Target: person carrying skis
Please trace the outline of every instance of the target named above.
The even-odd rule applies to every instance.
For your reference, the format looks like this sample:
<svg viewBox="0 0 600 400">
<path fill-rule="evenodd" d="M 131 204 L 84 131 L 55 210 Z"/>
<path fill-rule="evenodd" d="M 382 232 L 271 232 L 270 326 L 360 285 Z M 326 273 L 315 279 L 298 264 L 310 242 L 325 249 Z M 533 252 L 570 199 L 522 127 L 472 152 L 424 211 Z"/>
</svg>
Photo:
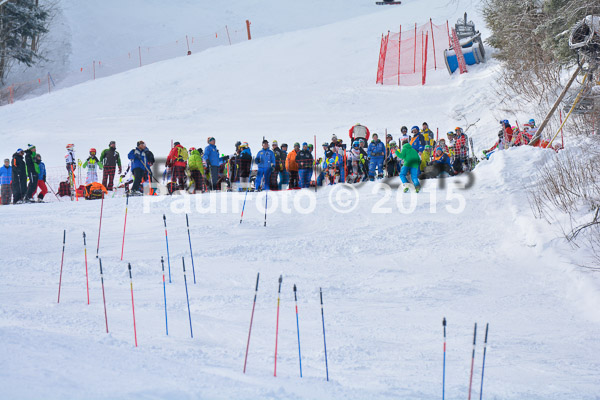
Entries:
<svg viewBox="0 0 600 400">
<path fill-rule="evenodd" d="M 166 163 L 166 167 L 172 167 L 172 173 L 171 182 L 175 184 L 175 190 L 185 190 L 186 174 L 186 170 L 188 158 L 188 153 L 187 149 L 182 146 L 180 142 L 176 141 L 167 158 Z"/>
<path fill-rule="evenodd" d="M 267 192 L 270 187 L 270 177 L 273 167 L 275 163 L 275 157 L 273 151 L 269 149 L 269 142 L 265 139 L 262 143 L 262 150 L 259 151 L 255 157 L 255 161 L 258 166 L 258 172 L 256 177 L 255 186 L 256 191 L 264 190 L 261 188 L 261 182 Z"/>
<path fill-rule="evenodd" d="M 199 190 L 204 192 L 204 168 L 201 155 L 199 151 L 193 147 L 189 148 L 190 155 L 188 161 L 188 166 L 190 171 L 191 179 L 194 184 L 194 188 L 192 193 L 195 194 Z M 190 185 L 191 188 L 191 182 Z"/>
<path fill-rule="evenodd" d="M 37 187 L 40 191 L 38 195 L 38 202 L 43 202 L 44 197 L 48 192 L 46 181 L 46 177 L 47 177 L 45 164 L 42 161 L 41 155 L 38 153 L 36 156 L 36 163 L 38 164 L 39 172 L 38 178 Z"/>
<path fill-rule="evenodd" d="M 295 189 L 299 188 L 299 171 L 298 164 L 296 160 L 297 156 L 300 152 L 300 145 L 297 141 L 294 145 L 294 149 L 288 153 L 286 161 L 286 168 L 289 173 L 290 177 L 289 182 L 289 189 Z"/>
<path fill-rule="evenodd" d="M 69 182 L 74 190 L 75 186 L 75 176 L 74 171 L 76 170 L 77 164 L 76 159 L 74 153 L 74 144 L 70 144 L 66 145 L 67 153 L 65 157 L 66 167 L 68 174 L 69 178 Z"/>
<path fill-rule="evenodd" d="M 406 176 L 409 171 L 416 191 L 418 193 L 420 189 L 420 184 L 418 178 L 421 160 L 418 153 L 414 147 L 410 144 L 408 140 L 403 140 L 402 151 L 396 150 L 397 157 L 404 161 L 403 165 L 400 171 L 400 178 L 403 184 L 405 193 L 409 191 L 408 182 Z"/>
<path fill-rule="evenodd" d="M 419 128 L 418 126 L 413 126 L 411 129 L 412 138 L 410 139 L 410 143 L 413 147 L 419 154 L 423 152 L 425 144 L 425 139 L 422 133 L 420 133 Z"/>
<path fill-rule="evenodd" d="M 82 167 L 87 169 L 86 185 L 96 182 L 98 182 L 98 170 L 104 168 L 101 162 L 96 156 L 96 148 L 91 148 L 89 152 L 89 156 L 83 164 Z"/>
<path fill-rule="evenodd" d="M 29 183 L 27 187 L 27 190 L 24 201 L 27 202 L 33 202 L 33 196 L 37 189 L 37 185 L 39 173 L 39 165 L 35 162 L 36 154 L 36 146 L 29 144 L 26 152 L 25 153 L 25 161 Z"/>
<path fill-rule="evenodd" d="M 1 194 L 0 196 L 2 205 L 8 205 L 11 203 L 12 191 L 11 185 L 12 183 L 12 169 L 9 159 L 4 159 L 4 165 L 0 169 L 0 188 Z"/>
<path fill-rule="evenodd" d="M 351 144 L 352 143 L 356 140 L 360 139 L 364 139 L 366 143 L 369 139 L 370 135 L 369 129 L 365 126 L 364 126 L 359 123 L 357 123 L 349 129 L 349 136 L 351 140 Z"/>
<path fill-rule="evenodd" d="M 216 146 L 216 141 L 214 137 L 209 137 L 207 141 L 208 143 L 204 151 L 203 160 L 206 164 L 208 174 L 210 174 L 210 184 L 211 190 L 217 190 L 217 184 L 219 177 L 219 169 L 221 161 L 220 153 Z"/>
<path fill-rule="evenodd" d="M 374 182 L 375 176 L 375 170 L 378 169 L 378 179 L 381 179 L 383 176 L 383 164 L 385 156 L 385 145 L 379 140 L 378 136 L 375 132 L 372 136 L 373 138 L 371 142 L 368 147 L 368 155 L 370 159 L 369 170 L 369 179 Z"/>
<path fill-rule="evenodd" d="M 129 152 L 128 159 L 132 161 L 131 164 L 131 171 L 134 179 L 130 194 L 134 196 L 139 195 L 143 195 L 143 193 L 140 189 L 141 182 L 144 175 L 148 173 L 149 169 L 148 160 L 147 156 L 149 151 L 144 142 L 140 140 L 137 142 L 137 146 Z"/>
<path fill-rule="evenodd" d="M 299 151 L 295 159 L 298 166 L 299 174 L 299 182 L 301 188 L 309 188 L 311 179 L 313 163 L 313 157 L 310 151 L 306 142 L 302 143 L 302 150 Z"/>
<path fill-rule="evenodd" d="M 23 203 L 27 190 L 27 177 L 26 166 L 24 158 L 25 152 L 20 148 L 13 154 L 12 161 L 12 184 L 13 200 L 13 204 L 19 204 Z"/>
<path fill-rule="evenodd" d="M 118 165 L 118 174 L 120 175 L 122 171 L 121 161 L 119 153 L 116 149 L 116 141 L 110 141 L 108 148 L 102 151 L 100 158 L 100 162 L 102 163 L 103 167 L 103 174 L 102 185 L 109 191 L 113 191 L 114 180 L 116 168 Z"/>
</svg>

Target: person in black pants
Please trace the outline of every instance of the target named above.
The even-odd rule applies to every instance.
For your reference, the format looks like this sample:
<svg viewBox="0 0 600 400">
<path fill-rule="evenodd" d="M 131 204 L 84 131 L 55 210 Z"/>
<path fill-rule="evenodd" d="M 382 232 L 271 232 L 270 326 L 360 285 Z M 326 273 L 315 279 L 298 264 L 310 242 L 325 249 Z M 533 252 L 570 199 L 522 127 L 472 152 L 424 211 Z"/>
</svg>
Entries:
<svg viewBox="0 0 600 400">
<path fill-rule="evenodd" d="M 25 160 L 27 176 L 29 180 L 29 183 L 25 197 L 25 202 L 33 202 L 33 196 L 37 190 L 39 171 L 39 165 L 35 162 L 36 156 L 36 147 L 33 145 L 28 145 L 28 149 L 25 153 Z"/>
<path fill-rule="evenodd" d="M 27 187 L 27 182 L 26 167 L 24 159 L 24 151 L 20 148 L 13 154 L 12 163 L 12 179 L 13 201 L 14 204 L 18 204 L 22 203 L 26 193 Z"/>
</svg>

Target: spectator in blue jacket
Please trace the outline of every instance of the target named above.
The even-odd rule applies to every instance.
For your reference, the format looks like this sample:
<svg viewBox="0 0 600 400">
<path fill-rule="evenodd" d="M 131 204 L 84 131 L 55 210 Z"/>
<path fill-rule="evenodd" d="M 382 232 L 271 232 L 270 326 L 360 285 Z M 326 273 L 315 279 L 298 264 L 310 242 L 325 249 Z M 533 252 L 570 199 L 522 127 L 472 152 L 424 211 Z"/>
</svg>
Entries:
<svg viewBox="0 0 600 400">
<path fill-rule="evenodd" d="M 423 134 L 419 132 L 419 127 L 414 125 L 411 129 L 411 134 L 414 136 L 410 139 L 410 143 L 413 148 L 420 154 L 422 153 L 426 144 L 425 138 Z"/>
<path fill-rule="evenodd" d="M 10 165 L 10 160 L 5 158 L 4 164 L 0 169 L 0 179 L 1 201 L 1 205 L 9 205 L 11 201 L 12 193 L 11 185 L 12 183 L 12 168 Z"/>
<path fill-rule="evenodd" d="M 370 158 L 369 171 L 369 176 L 371 181 L 374 181 L 375 177 L 375 170 L 378 169 L 378 178 L 383 178 L 383 164 L 385 157 L 386 151 L 384 143 L 379 140 L 378 135 L 375 133 L 372 135 L 373 139 L 369 145 L 367 153 Z"/>
<path fill-rule="evenodd" d="M 140 188 L 141 181 L 145 173 L 147 173 L 149 169 L 148 158 L 147 158 L 149 150 L 148 149 L 143 141 L 137 141 L 137 147 L 131 150 L 128 155 L 128 159 L 132 160 L 131 170 L 134 177 L 134 180 L 131 192 L 132 195 L 141 195 L 143 194 Z"/>
<path fill-rule="evenodd" d="M 216 141 L 214 137 L 208 137 L 208 145 L 205 149 L 203 156 L 203 159 L 210 174 L 211 190 L 217 190 L 217 183 L 219 175 L 219 168 L 221 160 L 219 151 L 216 146 Z"/>
<path fill-rule="evenodd" d="M 261 181 L 264 186 L 264 190 L 270 190 L 270 179 L 271 173 L 275 163 L 275 156 L 273 151 L 269 147 L 269 142 L 265 139 L 262 143 L 262 149 L 256 154 L 255 161 L 258 166 L 258 170 L 256 178 L 255 185 L 256 190 L 261 190 Z"/>
</svg>

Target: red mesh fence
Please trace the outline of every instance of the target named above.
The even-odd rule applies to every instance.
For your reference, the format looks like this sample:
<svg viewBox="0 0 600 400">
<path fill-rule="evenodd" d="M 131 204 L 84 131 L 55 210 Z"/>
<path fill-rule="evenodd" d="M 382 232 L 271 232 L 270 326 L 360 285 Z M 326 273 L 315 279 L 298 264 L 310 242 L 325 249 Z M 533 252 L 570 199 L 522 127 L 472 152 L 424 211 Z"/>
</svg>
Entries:
<svg viewBox="0 0 600 400">
<path fill-rule="evenodd" d="M 234 28 L 225 27 L 214 33 L 197 36 L 186 36 L 171 42 L 155 46 L 141 46 L 134 48 L 127 52 L 115 57 L 96 60 L 91 60 L 88 64 L 82 65 L 76 70 L 68 73 L 56 75 L 49 73 L 42 77 L 26 82 L 13 83 L 0 90 L 0 105 L 11 104 L 16 100 L 28 94 L 34 94 L 38 95 L 55 89 L 73 86 L 91 80 L 112 75 L 153 63 L 202 51 L 212 47 L 236 44 L 249 39 L 249 21 L 246 25 Z"/>
<path fill-rule="evenodd" d="M 390 32 L 382 38 L 377 75 L 377 84 L 409 86 L 418 85 L 424 85 L 426 80 L 426 71 L 432 69 L 445 68 L 444 52 L 449 46 L 448 24 L 440 25 L 433 24 L 431 21 L 419 27 L 415 24 L 412 29 L 403 31 L 401 26 L 398 33 Z"/>
</svg>

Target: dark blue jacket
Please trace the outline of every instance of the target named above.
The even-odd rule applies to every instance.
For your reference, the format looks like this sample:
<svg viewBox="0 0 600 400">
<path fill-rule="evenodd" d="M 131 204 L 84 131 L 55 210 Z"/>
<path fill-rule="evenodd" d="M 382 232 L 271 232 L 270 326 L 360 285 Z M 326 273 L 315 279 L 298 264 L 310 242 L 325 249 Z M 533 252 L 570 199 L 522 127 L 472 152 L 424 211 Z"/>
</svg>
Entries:
<svg viewBox="0 0 600 400">
<path fill-rule="evenodd" d="M 384 143 L 380 140 L 376 141 L 378 142 L 373 141 L 369 144 L 368 149 L 368 156 L 372 158 L 384 159 L 386 151 Z"/>
<path fill-rule="evenodd" d="M 425 139 L 422 133 L 418 133 L 415 137 L 414 135 L 410 140 L 410 143 L 413 148 L 418 152 L 422 152 L 423 151 L 426 144 Z"/>
<path fill-rule="evenodd" d="M 440 158 L 436 159 L 434 157 L 434 164 L 447 164 L 450 166 L 451 166 L 451 162 L 449 157 L 448 155 L 444 153 Z"/>
<path fill-rule="evenodd" d="M 128 159 L 132 160 L 132 165 L 131 167 L 132 171 L 137 168 L 144 169 L 149 168 L 147 157 L 148 148 L 141 150 L 136 147 L 130 151 L 128 155 Z"/>
<path fill-rule="evenodd" d="M 220 155 L 216 145 L 209 144 L 205 149 L 203 156 L 203 160 L 207 161 L 207 163 L 211 166 L 219 166 L 220 164 Z"/>
<path fill-rule="evenodd" d="M 0 184 L 10 184 L 12 181 L 12 168 L 11 166 L 7 167 L 3 165 L 0 168 Z"/>
<path fill-rule="evenodd" d="M 255 158 L 256 163 L 260 169 L 265 169 L 270 168 L 274 165 L 275 161 L 275 156 L 272 150 L 268 149 L 261 149 L 257 154 Z"/>
</svg>

